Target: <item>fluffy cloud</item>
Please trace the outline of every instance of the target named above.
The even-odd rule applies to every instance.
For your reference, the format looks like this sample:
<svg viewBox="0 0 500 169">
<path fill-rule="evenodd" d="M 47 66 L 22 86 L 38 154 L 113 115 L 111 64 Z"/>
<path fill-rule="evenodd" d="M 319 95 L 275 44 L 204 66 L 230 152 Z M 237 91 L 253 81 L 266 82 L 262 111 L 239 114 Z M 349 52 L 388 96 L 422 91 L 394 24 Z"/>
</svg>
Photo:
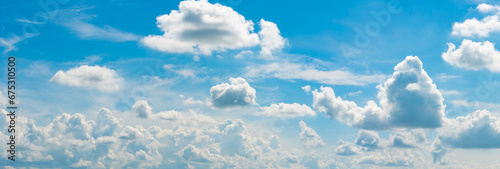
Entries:
<svg viewBox="0 0 500 169">
<path fill-rule="evenodd" d="M 369 149 L 378 148 L 380 140 L 380 138 L 377 132 L 372 131 L 360 130 L 358 133 L 358 137 L 355 141 L 355 144 L 360 146 L 365 147 Z"/>
<path fill-rule="evenodd" d="M 230 78 L 229 80 L 231 84 L 225 83 L 219 84 L 215 86 L 211 87 L 210 91 L 211 99 L 211 105 L 220 108 L 228 108 L 233 107 L 244 106 L 254 104 L 256 104 L 255 100 L 256 96 L 256 90 L 247 83 L 245 79 L 240 77 L 236 78 Z"/>
<path fill-rule="evenodd" d="M 468 37 L 478 36 L 481 37 L 487 37 L 491 33 L 500 31 L 500 23 L 499 19 L 500 13 L 500 7 L 495 5 L 495 6 L 490 5 L 486 4 L 481 4 L 477 6 L 477 10 L 483 13 L 495 12 L 495 14 L 486 17 L 480 20 L 476 19 L 477 18 L 468 19 L 461 23 L 458 22 L 454 23 L 452 30 L 452 35 L 456 35 Z"/>
<path fill-rule="evenodd" d="M 496 149 L 500 148 L 500 118 L 495 116 L 487 110 L 478 110 L 473 113 L 466 116 L 459 116 L 454 119 L 448 119 L 447 123 L 444 127 L 437 130 L 437 137 L 432 146 L 433 150 L 432 149 L 433 158 L 435 163 L 447 164 L 451 160 L 444 156 L 454 148 L 471 149 Z"/>
<path fill-rule="evenodd" d="M 495 6 L 483 3 L 481 4 L 479 4 L 476 9 L 481 12 L 484 13 L 496 12 L 500 12 L 500 6 L 494 5 Z"/>
<path fill-rule="evenodd" d="M 275 23 L 263 20 L 262 18 L 260 21 L 260 25 L 261 31 L 260 29 L 259 34 L 261 41 L 260 45 L 262 49 L 261 50 L 260 54 L 265 57 L 267 57 L 271 56 L 273 52 L 281 50 L 287 43 L 287 39 L 285 39 L 280 35 L 280 31 Z"/>
<path fill-rule="evenodd" d="M 315 131 L 315 130 L 307 126 L 305 122 L 301 121 L 300 120 L 299 125 L 301 129 L 301 133 L 299 135 L 302 141 L 306 147 L 321 147 L 325 146 L 325 144 L 322 139 Z"/>
<path fill-rule="evenodd" d="M 274 78 L 289 80 L 299 80 L 314 81 L 320 83 L 336 85 L 365 85 L 371 83 L 377 83 L 382 81 L 380 80 L 386 78 L 386 76 L 378 74 L 372 75 L 357 75 L 345 70 L 326 70 L 326 71 L 311 65 L 294 63 L 285 61 L 283 62 L 277 62 L 268 64 L 258 65 L 254 65 L 246 67 L 247 71 L 246 76 L 251 77 Z"/>
<path fill-rule="evenodd" d="M 479 42 L 474 42 L 465 38 L 462 42 L 461 46 L 457 49 L 455 45 L 451 43 L 447 43 L 449 47 L 447 51 L 442 54 L 442 58 L 448 63 L 452 65 L 470 70 L 474 70 L 487 69 L 494 72 L 500 72 L 500 52 L 495 49 L 495 45 L 489 41 Z"/>
<path fill-rule="evenodd" d="M 143 100 L 139 100 L 141 101 L 137 101 L 132 107 L 132 109 L 137 115 L 137 117 L 142 118 L 148 118 L 152 113 L 152 109 L 149 105 L 147 101 Z"/>
<path fill-rule="evenodd" d="M 308 85 L 302 87 L 300 88 L 304 90 L 304 91 L 308 93 L 311 92 L 311 87 Z"/>
<path fill-rule="evenodd" d="M 467 116 L 460 116 L 455 119 L 451 119 L 447 125 L 442 128 L 438 130 L 438 138 L 442 144 L 455 148 L 500 148 L 500 119 L 492 114 L 486 110 L 479 110 Z"/>
<path fill-rule="evenodd" d="M 123 83 L 123 79 L 117 75 L 115 71 L 106 67 L 82 65 L 82 66 L 70 69 L 71 70 L 65 71 L 60 70 L 49 80 L 63 85 L 79 87 L 88 87 L 97 89 L 103 92 L 115 92 L 121 89 L 122 83 Z"/>
<path fill-rule="evenodd" d="M 357 155 L 359 152 L 359 148 L 352 143 L 348 142 L 340 141 L 340 145 L 335 149 L 335 153 L 338 155 L 344 156 L 348 156 Z"/>
<path fill-rule="evenodd" d="M 443 99 L 432 80 L 423 69 L 423 65 L 418 57 L 408 56 L 405 60 L 399 63 L 396 67 L 392 77 L 385 82 L 377 87 L 379 90 L 378 97 L 380 101 L 381 108 L 373 101 L 368 101 L 365 107 L 359 107 L 355 102 L 343 100 L 340 96 L 335 96 L 333 89 L 326 87 L 322 87 L 318 90 L 313 91 L 313 106 L 317 111 L 326 113 L 329 117 L 346 123 L 351 126 L 367 129 L 409 128 L 434 128 L 442 126 L 442 122 L 444 117 L 444 108 Z"/>
<path fill-rule="evenodd" d="M 156 18 L 158 26 L 164 33 L 163 35 L 151 35 L 144 37 L 141 41 L 144 45 L 157 50 L 165 52 L 178 53 L 199 53 L 209 55 L 213 51 L 223 51 L 227 49 L 237 49 L 254 46 L 260 43 L 258 34 L 254 33 L 254 23 L 249 20 L 245 20 L 244 16 L 240 15 L 231 8 L 218 4 L 212 4 L 205 0 L 198 1 L 182 1 L 179 5 L 179 10 L 172 10 L 170 14 L 161 15 Z"/>
<path fill-rule="evenodd" d="M 424 132 L 419 130 L 414 130 L 410 132 L 399 131 L 401 132 L 396 132 L 396 134 L 390 134 L 390 136 L 389 137 L 392 142 L 392 146 L 394 147 L 405 148 L 411 148 L 415 147 L 420 143 L 421 143 L 425 142 L 426 136 Z"/>
<path fill-rule="evenodd" d="M 272 164 L 277 168 L 293 166 L 303 168 L 306 164 L 301 161 L 310 163 L 308 153 L 300 152 L 291 152 L 286 149 L 282 149 L 276 136 L 272 137 L 268 140 L 255 137 L 248 132 L 243 122 L 229 120 L 225 122 L 215 124 L 205 129 L 176 127 L 176 130 L 164 129 L 157 126 L 153 126 L 146 128 L 140 125 L 136 126 L 122 126 L 109 109 L 102 109 L 98 114 L 97 121 L 88 120 L 83 114 L 63 114 L 55 118 L 53 122 L 41 127 L 36 125 L 34 121 L 21 116 L 17 117 L 16 139 L 21 140 L 15 147 L 22 151 L 16 152 L 16 158 L 23 163 L 10 163 L 6 160 L 0 161 L 0 165 L 4 166 L 11 165 L 17 168 L 23 167 L 56 168 L 78 167 L 107 168 L 157 168 L 161 166 L 168 166 L 174 168 L 184 168 L 188 167 L 201 168 L 265 168 Z M 292 154 L 296 154 L 299 161 L 292 163 L 286 159 Z M 316 164 L 326 164 L 332 163 L 320 158 L 316 160 Z M 4 118 L 0 123 L 4 125 L 8 120 Z M 5 149 L 1 155 L 6 158 L 7 154 Z M 4 130 L 0 135 L 6 138 Z M 5 140 L 0 140 L 0 143 L 5 144 Z M 4 109 L 1 114 L 6 114 Z"/>
<path fill-rule="evenodd" d="M 258 114 L 266 116 L 283 117 L 289 117 L 308 116 L 315 116 L 316 114 L 314 110 L 313 110 L 308 106 L 304 104 L 301 105 L 297 103 L 289 104 L 284 103 L 280 103 L 278 104 L 271 104 L 270 106 L 266 107 L 261 107 L 259 108 L 263 111 L 262 112 Z"/>
</svg>

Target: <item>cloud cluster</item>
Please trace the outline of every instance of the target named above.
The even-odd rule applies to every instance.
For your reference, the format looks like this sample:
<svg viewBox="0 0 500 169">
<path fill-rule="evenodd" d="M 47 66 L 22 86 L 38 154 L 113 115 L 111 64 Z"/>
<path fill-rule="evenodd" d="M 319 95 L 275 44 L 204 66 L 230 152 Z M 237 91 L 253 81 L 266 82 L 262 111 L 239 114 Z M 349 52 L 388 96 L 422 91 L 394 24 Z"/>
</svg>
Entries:
<svg viewBox="0 0 500 169">
<path fill-rule="evenodd" d="M 245 79 L 239 77 L 237 78 L 230 78 L 229 80 L 231 84 L 225 83 L 219 84 L 215 86 L 211 87 L 210 91 L 211 103 L 212 106 L 220 108 L 227 108 L 244 106 L 254 104 L 256 104 L 255 100 L 256 96 L 256 90 L 249 85 Z"/>
<path fill-rule="evenodd" d="M 462 68 L 470 70 L 474 70 L 487 69 L 493 72 L 500 72 L 500 52 L 495 49 L 495 45 L 489 41 L 479 42 L 474 42 L 465 38 L 457 50 L 455 45 L 451 43 L 447 43 L 449 47 L 447 51 L 442 54 L 443 60 L 452 65 Z"/>
<path fill-rule="evenodd" d="M 133 126 L 123 125 L 113 114 L 110 110 L 104 108 L 98 112 L 96 121 L 90 120 L 82 114 L 62 114 L 45 126 L 37 126 L 34 121 L 22 116 L 18 116 L 16 138 L 21 141 L 16 146 L 19 151 L 16 158 L 23 163 L 10 163 L 6 160 L 0 161 L 0 165 L 5 166 L 9 165 L 13 167 L 62 168 L 70 167 L 77 168 L 160 168 L 165 165 L 171 168 L 266 168 L 270 167 L 279 168 L 303 168 L 307 167 L 324 168 L 334 167 L 340 163 L 329 157 L 322 157 L 314 153 L 300 151 L 295 149 L 282 149 L 278 137 L 274 136 L 267 139 L 256 137 L 250 134 L 242 121 L 228 120 L 224 122 L 218 122 L 207 128 L 186 128 L 179 126 L 172 130 L 153 125 L 146 128 L 141 125 Z M 7 123 L 6 119 L 0 122 L 3 127 Z M 2 157 L 6 157 L 7 153 L 3 150 Z M 1 137 L 6 137 L 4 132 L 0 133 Z M 3 138 L 0 143 L 7 144 Z M 2 110 L 2 114 L 6 114 L 6 110 Z"/>
<path fill-rule="evenodd" d="M 315 116 L 316 114 L 317 113 L 308 106 L 304 104 L 301 105 L 297 103 L 289 104 L 284 103 L 280 103 L 278 104 L 271 104 L 270 106 L 266 107 L 258 107 L 263 111 L 259 113 L 260 115 L 278 117 L 290 117 L 309 116 Z"/>
<path fill-rule="evenodd" d="M 394 69 L 395 71 L 390 79 L 377 87 L 379 90 L 378 97 L 380 101 L 381 108 L 373 101 L 368 101 L 365 107 L 359 107 L 355 102 L 343 100 L 340 96 L 336 96 L 332 88 L 328 87 L 322 87 L 318 90 L 313 91 L 313 106 L 317 111 L 326 113 L 329 117 L 346 123 L 351 126 L 367 129 L 412 128 L 436 128 L 441 126 L 444 118 L 444 108 L 443 99 L 436 86 L 424 70 L 422 62 L 415 56 L 408 56 L 405 60 L 399 63 Z"/>
<path fill-rule="evenodd" d="M 500 7 L 495 5 L 496 6 L 485 4 L 484 3 L 477 6 L 477 10 L 483 13 L 495 13 L 492 15 L 487 16 L 481 20 L 475 19 L 477 18 L 467 19 L 461 23 L 457 22 L 453 24 L 452 35 L 455 35 L 468 37 L 472 37 L 476 36 L 481 37 L 487 37 L 490 33 L 495 32 L 500 32 L 500 23 L 499 19 L 500 13 Z"/>
<path fill-rule="evenodd" d="M 49 80 L 63 85 L 79 87 L 86 87 L 98 89 L 99 91 L 106 92 L 114 92 L 119 91 L 122 87 L 123 79 L 117 75 L 115 71 L 106 67 L 82 65 L 78 67 L 70 69 L 71 70 L 65 71 L 60 70 Z"/>
<path fill-rule="evenodd" d="M 217 4 L 212 4 L 205 0 L 198 1 L 182 1 L 179 5 L 179 10 L 172 10 L 170 14 L 161 15 L 156 18 L 158 26 L 164 33 L 163 35 L 151 35 L 144 37 L 141 41 L 144 45 L 157 50 L 165 52 L 178 53 L 199 53 L 208 55 L 215 51 L 223 51 L 227 49 L 236 49 L 254 46 L 260 43 L 258 34 L 254 32 L 254 23 L 236 12 L 232 8 Z"/>
<path fill-rule="evenodd" d="M 307 126 L 305 122 L 300 120 L 299 125 L 301 129 L 301 133 L 299 135 L 302 141 L 306 147 L 321 147 L 325 146 L 325 144 L 322 138 L 317 134 L 315 130 Z"/>
</svg>

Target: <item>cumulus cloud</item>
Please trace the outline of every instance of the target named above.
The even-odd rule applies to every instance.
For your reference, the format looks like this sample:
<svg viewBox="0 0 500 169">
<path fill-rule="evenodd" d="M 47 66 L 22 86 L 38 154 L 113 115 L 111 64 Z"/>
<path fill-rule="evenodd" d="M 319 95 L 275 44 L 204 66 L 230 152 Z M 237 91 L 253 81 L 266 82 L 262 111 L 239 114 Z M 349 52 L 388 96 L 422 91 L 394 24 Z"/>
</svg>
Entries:
<svg viewBox="0 0 500 169">
<path fill-rule="evenodd" d="M 438 129 L 438 138 L 443 145 L 449 146 L 453 148 L 500 148 L 500 119 L 492 114 L 486 110 L 478 110 L 471 114 L 466 116 L 460 116 L 455 119 L 451 119 L 447 125 L 440 129 Z"/>
<path fill-rule="evenodd" d="M 313 107 L 319 112 L 324 112 L 329 117 L 346 123 L 351 126 L 367 129 L 409 128 L 436 128 L 442 126 L 442 122 L 444 117 L 444 106 L 442 96 L 433 82 L 424 70 L 422 62 L 415 56 L 408 56 L 405 60 L 396 65 L 392 77 L 385 82 L 377 87 L 379 90 L 378 96 L 381 108 L 373 101 L 369 100 L 364 107 L 359 107 L 355 102 L 344 100 L 340 97 L 336 96 L 332 88 L 328 87 L 322 87 L 318 90 L 313 91 Z"/>
<path fill-rule="evenodd" d="M 393 147 L 406 148 L 411 148 L 415 147 L 420 143 L 421 143 L 425 142 L 426 136 L 424 132 L 420 130 L 413 130 L 410 132 L 401 131 L 394 133 L 396 134 L 390 134 L 389 138 L 390 138 Z"/>
<path fill-rule="evenodd" d="M 158 168 L 162 166 L 169 166 L 173 168 L 185 168 L 189 166 L 197 168 L 265 168 L 276 161 L 277 167 L 285 167 L 290 165 L 286 158 L 291 153 L 286 149 L 281 149 L 278 138 L 274 136 L 269 139 L 264 139 L 251 135 L 247 130 L 243 122 L 229 120 L 225 122 L 218 122 L 207 129 L 178 127 L 174 130 L 166 129 L 155 126 L 145 128 L 141 125 L 133 126 L 122 126 L 109 109 L 102 109 L 98 114 L 97 122 L 90 120 L 82 114 L 63 114 L 55 117 L 53 121 L 45 126 L 37 126 L 34 121 L 21 116 L 17 117 L 16 129 L 16 139 L 23 141 L 16 144 L 16 148 L 23 151 L 16 152 L 16 157 L 23 163 L 10 163 L 6 160 L 0 161 L 0 165 L 5 166 L 12 165 L 17 168 L 36 166 L 42 168 L 92 167 L 97 168 Z M 297 152 L 297 159 L 308 158 L 304 152 Z M 299 161 L 293 165 L 300 167 L 306 165 Z M 1 137 L 5 137 L 5 131 L 0 133 Z M 7 119 L 3 119 L 0 124 L 5 124 Z M 6 144 L 4 140 L 0 140 L 1 144 Z M 6 157 L 7 153 L 2 153 L 2 157 Z M 4 109 L 1 114 L 6 114 Z M 322 162 L 323 158 L 317 160 Z"/>
<path fill-rule="evenodd" d="M 59 70 L 50 80 L 50 81 L 69 86 L 94 88 L 100 91 L 105 92 L 115 92 L 121 89 L 123 81 L 122 77 L 119 77 L 115 71 L 106 67 L 82 65 L 78 67 L 70 69 L 71 70 L 65 71 Z"/>
<path fill-rule="evenodd" d="M 309 116 L 315 116 L 316 114 L 314 110 L 313 110 L 308 106 L 304 104 L 301 105 L 297 103 L 289 104 L 284 103 L 281 103 L 277 104 L 271 104 L 270 106 L 266 107 L 258 107 L 263 111 L 258 114 L 266 116 L 283 117 L 290 117 Z"/>
<path fill-rule="evenodd" d="M 299 125 L 301 129 L 301 133 L 299 135 L 302 141 L 306 147 L 321 147 L 325 146 L 325 143 L 324 143 L 322 138 L 317 134 L 315 130 L 307 126 L 305 122 L 300 120 Z"/>
<path fill-rule="evenodd" d="M 231 8 L 218 4 L 212 4 L 205 0 L 198 1 L 182 1 L 179 5 L 179 10 L 172 10 L 169 14 L 161 15 L 156 18 L 158 26 L 164 33 L 163 35 L 152 35 L 142 38 L 141 42 L 150 48 L 165 52 L 178 53 L 198 53 L 208 55 L 215 51 L 223 51 L 229 49 L 238 49 L 258 45 L 260 41 L 257 33 L 254 33 L 254 23 L 236 12 Z"/>
<path fill-rule="evenodd" d="M 280 34 L 280 31 L 275 23 L 261 19 L 260 22 L 260 26 L 261 30 L 259 31 L 259 35 L 261 40 L 260 47 L 261 45 L 261 50 L 260 55 L 264 56 L 262 57 L 269 58 L 272 54 L 273 52 L 280 51 L 287 43 L 287 39 L 283 38 Z"/>
<path fill-rule="evenodd" d="M 500 7 L 496 5 L 494 6 L 483 3 L 477 6 L 477 10 L 483 13 L 489 13 L 493 12 L 494 14 L 486 17 L 480 20 L 476 19 L 477 18 L 467 19 L 463 23 L 455 22 L 452 29 L 452 35 L 456 35 L 460 36 L 471 37 L 475 36 L 482 37 L 487 37 L 490 33 L 495 32 L 500 32 L 500 23 L 499 19 L 500 13 Z"/>
<path fill-rule="evenodd" d="M 359 153 L 359 148 L 352 143 L 348 142 L 340 141 L 340 145 L 335 149 L 335 153 L 338 155 L 345 156 L 350 156 L 355 155 Z"/>
<path fill-rule="evenodd" d="M 489 41 L 479 42 L 474 42 L 465 38 L 462 42 L 461 46 L 457 49 L 455 45 L 451 43 L 447 43 L 449 47 L 447 51 L 442 54 L 443 60 L 452 65 L 462 68 L 470 70 L 474 70 L 487 69 L 493 72 L 500 72 L 500 52 L 495 49 L 495 45 Z"/>
<path fill-rule="evenodd" d="M 320 68 L 310 65 L 300 63 L 293 63 L 285 61 L 283 62 L 277 62 L 268 64 L 247 66 L 246 68 L 247 70 L 246 76 L 251 77 L 271 78 L 275 78 L 289 80 L 297 80 L 314 81 L 320 83 L 336 85 L 364 85 L 372 83 L 378 83 L 387 76 L 381 74 L 367 75 L 357 75 L 345 70 L 323 70 Z"/>
<path fill-rule="evenodd" d="M 220 108 L 227 108 L 243 106 L 254 104 L 256 104 L 255 100 L 256 96 L 256 90 L 249 85 L 245 79 L 239 77 L 237 78 L 230 78 L 229 80 L 231 84 L 225 83 L 219 84 L 215 86 L 211 87 L 210 91 L 211 99 L 211 105 Z"/>
<path fill-rule="evenodd" d="M 365 147 L 369 149 L 378 148 L 380 140 L 380 138 L 377 132 L 372 131 L 360 130 L 358 133 L 358 137 L 355 141 L 355 144 L 360 146 Z"/>
<path fill-rule="evenodd" d="M 132 106 L 132 110 L 137 114 L 137 117 L 142 118 L 148 118 L 152 113 L 152 109 L 149 105 L 147 101 L 143 100 L 139 100 Z"/>
<path fill-rule="evenodd" d="M 450 159 L 446 158 L 446 154 L 455 148 L 468 149 L 496 149 L 500 148 L 500 118 L 499 118 L 486 110 L 477 110 L 471 114 L 464 116 L 459 116 L 454 119 L 448 119 L 446 125 L 437 130 L 437 137 L 432 146 L 433 161 L 436 163 L 444 164 L 449 163 Z"/>
</svg>

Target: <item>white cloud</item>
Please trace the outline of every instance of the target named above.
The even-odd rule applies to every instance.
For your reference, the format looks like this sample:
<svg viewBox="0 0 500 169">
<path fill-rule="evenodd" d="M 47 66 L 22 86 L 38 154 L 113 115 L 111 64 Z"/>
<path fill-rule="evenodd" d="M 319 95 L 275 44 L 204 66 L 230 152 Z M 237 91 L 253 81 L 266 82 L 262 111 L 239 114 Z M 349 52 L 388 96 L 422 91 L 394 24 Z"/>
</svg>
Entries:
<svg viewBox="0 0 500 169">
<path fill-rule="evenodd" d="M 368 101 L 365 107 L 359 107 L 355 102 L 343 100 L 340 96 L 335 96 L 334 90 L 329 87 L 322 87 L 318 90 L 313 91 L 313 106 L 317 111 L 326 113 L 329 117 L 346 123 L 351 126 L 367 129 L 407 128 L 434 128 L 442 126 L 442 122 L 444 117 L 444 108 L 443 99 L 436 86 L 424 70 L 422 62 L 417 57 L 409 56 L 396 66 L 392 77 L 385 82 L 377 87 L 379 90 L 378 97 L 380 101 L 381 108 L 373 101 Z"/>
<path fill-rule="evenodd" d="M 271 104 L 270 106 L 266 107 L 258 107 L 263 111 L 258 114 L 266 116 L 283 117 L 289 117 L 310 116 L 316 116 L 316 114 L 314 110 L 313 110 L 308 106 L 304 104 L 301 105 L 297 103 L 289 104 L 284 103 L 281 103 L 277 104 Z"/>
<path fill-rule="evenodd" d="M 461 95 L 461 93 L 459 91 L 455 90 L 444 90 L 440 89 L 439 91 L 440 91 L 442 95 Z"/>
<path fill-rule="evenodd" d="M 247 72 L 246 76 L 251 77 L 274 78 L 284 79 L 289 80 L 298 80 L 315 81 L 319 83 L 329 84 L 334 85 L 365 85 L 371 83 L 377 83 L 383 81 L 381 80 L 387 77 L 384 75 L 357 75 L 345 70 L 322 70 L 310 65 L 306 65 L 302 64 L 292 63 L 284 61 L 285 62 L 277 62 L 268 64 L 260 65 L 246 66 Z"/>
<path fill-rule="evenodd" d="M 452 104 L 455 106 L 464 107 L 468 108 L 467 111 L 470 108 L 474 108 L 470 111 L 474 110 L 479 109 L 486 109 L 492 111 L 500 111 L 500 103 L 493 103 L 478 101 L 458 100 L 452 100 L 451 103 Z"/>
<path fill-rule="evenodd" d="M 301 87 L 305 92 L 309 93 L 311 91 L 311 87 L 308 85 Z"/>
<path fill-rule="evenodd" d="M 256 90 L 247 83 L 245 79 L 240 77 L 236 78 L 230 78 L 229 80 L 231 84 L 225 83 L 219 84 L 215 86 L 211 87 L 210 91 L 211 99 L 211 105 L 220 108 L 228 108 L 233 107 L 244 106 L 254 104 L 256 104 L 255 100 L 256 96 Z"/>
<path fill-rule="evenodd" d="M 182 68 L 179 68 L 179 67 L 172 64 L 166 64 L 162 67 L 165 71 L 169 71 L 179 75 L 185 78 L 194 78 L 198 77 L 198 76 L 203 69 L 199 70 L 198 70 L 191 68 L 186 67 Z"/>
<path fill-rule="evenodd" d="M 242 58 L 250 56 L 254 54 L 252 51 L 248 50 L 244 50 L 234 56 L 234 58 Z"/>
<path fill-rule="evenodd" d="M 493 72 L 500 72 L 500 52 L 495 49 L 495 45 L 489 41 L 479 42 L 474 42 L 465 38 L 462 42 L 461 46 L 457 49 L 455 45 L 451 43 L 447 43 L 449 47 L 447 51 L 442 54 L 442 58 L 448 63 L 452 65 L 470 70 L 474 70 L 487 69 Z"/>
<path fill-rule="evenodd" d="M 132 110 L 137 114 L 137 117 L 142 118 L 148 118 L 152 113 L 152 109 L 149 105 L 147 101 L 143 100 L 139 100 L 132 106 Z"/>
<path fill-rule="evenodd" d="M 6 49 L 2 52 L 7 53 L 17 49 L 15 45 L 16 44 L 21 41 L 28 38 L 34 37 L 39 35 L 39 33 L 37 34 L 31 34 L 27 33 L 22 36 L 19 36 L 15 35 L 8 38 L 0 38 L 0 46 L 2 46 Z"/>
<path fill-rule="evenodd" d="M 198 56 L 194 56 L 193 59 L 193 61 L 197 61 L 195 62 L 200 61 L 200 57 Z"/>
<path fill-rule="evenodd" d="M 117 75 L 115 71 L 106 67 L 82 65 L 82 66 L 70 69 L 71 70 L 65 71 L 60 70 L 49 80 L 63 85 L 79 87 L 88 87 L 97 89 L 103 92 L 115 92 L 121 89 L 122 83 L 123 83 L 123 79 Z"/>
<path fill-rule="evenodd" d="M 357 155 L 359 152 L 359 148 L 352 143 L 348 142 L 340 141 L 340 145 L 335 149 L 335 153 L 338 155 L 344 156 L 348 156 Z"/>
<path fill-rule="evenodd" d="M 301 121 L 300 120 L 299 125 L 301 129 L 301 133 L 299 135 L 302 141 L 306 147 L 321 147 L 325 146 L 325 144 L 322 138 L 317 134 L 315 130 L 307 126 L 305 122 Z"/>
<path fill-rule="evenodd" d="M 392 146 L 395 147 L 406 148 L 410 148 L 417 147 L 418 144 L 421 143 L 425 142 L 426 136 L 424 132 L 420 130 L 412 130 L 411 132 L 407 132 L 401 131 L 396 132 L 396 134 L 390 134 L 389 137 L 392 143 L 391 147 Z"/>
<path fill-rule="evenodd" d="M 380 140 L 380 138 L 377 132 L 373 131 L 361 130 L 358 133 L 358 137 L 355 141 L 355 144 L 369 149 L 378 148 Z"/>
<path fill-rule="evenodd" d="M 144 37 L 141 41 L 144 45 L 157 50 L 165 52 L 178 53 L 197 53 L 209 55 L 214 51 L 223 51 L 227 49 L 238 49 L 257 45 L 260 41 L 258 35 L 254 32 L 254 23 L 249 20 L 245 20 L 244 16 L 240 15 L 231 8 L 218 4 L 212 4 L 205 0 L 198 1 L 182 1 L 179 5 L 179 10 L 173 10 L 168 14 L 156 17 L 158 26 L 164 33 L 163 35 L 151 35 Z"/>
<path fill-rule="evenodd" d="M 453 25 L 452 31 L 452 35 L 455 35 L 469 37 L 477 36 L 480 37 L 488 37 L 490 33 L 495 32 L 500 32 L 500 23 L 499 19 L 500 13 L 500 7 L 495 5 L 496 6 L 489 5 L 484 3 L 477 6 L 477 10 L 483 13 L 487 13 L 494 12 L 494 15 L 487 16 L 480 20 L 476 19 L 477 18 L 467 19 L 463 23 L 455 22 Z"/>
<path fill-rule="evenodd" d="M 191 126 L 196 127 L 215 124 L 217 122 L 209 116 L 208 116 L 194 112 L 193 110 L 189 110 L 185 112 L 183 112 L 172 110 L 168 110 L 170 111 L 163 111 L 153 115 L 156 117 L 162 120 L 170 121 L 171 123 L 175 123 L 182 126 Z"/>
<path fill-rule="evenodd" d="M 359 90 L 355 92 L 350 92 L 346 95 L 349 96 L 358 96 L 363 93 L 361 92 L 363 91 Z"/>
<path fill-rule="evenodd" d="M 203 105 L 204 103 L 203 101 L 199 100 L 194 100 L 194 98 L 193 97 L 185 98 L 185 96 L 184 95 L 180 95 L 180 99 L 181 98 L 184 105 L 194 105 L 198 104 Z"/>
<path fill-rule="evenodd" d="M 483 3 L 481 4 L 480 4 L 475 8 L 479 11 L 483 13 L 498 12 L 500 12 L 500 6 L 496 5 L 491 5 Z"/>
<path fill-rule="evenodd" d="M 94 25 L 75 18 L 68 22 L 60 22 L 60 24 L 67 28 L 78 36 L 79 38 L 84 39 L 99 40 L 103 40 L 115 42 L 138 41 L 141 37 L 132 33 L 125 32 L 110 26 L 99 27 Z"/>
<path fill-rule="evenodd" d="M 500 148 L 500 119 L 486 110 L 478 110 L 473 113 L 466 116 L 458 116 L 457 118 L 448 120 L 445 126 L 437 130 L 437 138 L 433 144 L 433 148 L 434 162 L 442 162 L 445 154 L 454 148 L 471 149 L 485 149 Z"/>
<path fill-rule="evenodd" d="M 273 52 L 275 52 L 279 51 L 283 48 L 284 48 L 287 43 L 287 39 L 285 39 L 280 35 L 280 31 L 275 23 L 261 19 L 260 22 L 260 26 L 261 30 L 259 31 L 259 35 L 261 39 L 261 44 L 260 42 L 261 50 L 260 55 L 261 55 L 265 58 L 269 58 L 271 57 Z"/>
</svg>

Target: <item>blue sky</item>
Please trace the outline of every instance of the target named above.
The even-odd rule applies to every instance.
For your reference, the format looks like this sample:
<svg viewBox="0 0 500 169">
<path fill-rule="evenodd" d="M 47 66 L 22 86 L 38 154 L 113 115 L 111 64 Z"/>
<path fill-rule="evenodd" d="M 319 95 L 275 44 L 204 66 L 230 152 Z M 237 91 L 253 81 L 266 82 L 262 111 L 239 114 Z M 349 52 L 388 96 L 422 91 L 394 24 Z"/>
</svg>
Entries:
<svg viewBox="0 0 500 169">
<path fill-rule="evenodd" d="M 437 168 L 473 168 L 498 167 L 500 142 L 500 100 L 495 96 L 499 94 L 500 51 L 497 45 L 500 34 L 500 3 L 492 1 L 414 1 L 396 0 L 384 1 L 265 1 L 231 0 L 209 1 L 155 1 L 146 3 L 133 1 L 61 1 L 51 0 L 34 3 L 7 0 L 0 5 L 0 44 L 3 57 L 15 56 L 17 60 L 18 99 L 20 109 L 19 162 L 1 161 L 1 165 L 47 168 L 69 166 L 77 168 L 137 167 L 142 168 L 264 168 L 361 168 L 384 167 Z M 0 75 L 5 84 L 7 72 Z M 6 97 L 5 86 L 1 96 Z"/>
</svg>

